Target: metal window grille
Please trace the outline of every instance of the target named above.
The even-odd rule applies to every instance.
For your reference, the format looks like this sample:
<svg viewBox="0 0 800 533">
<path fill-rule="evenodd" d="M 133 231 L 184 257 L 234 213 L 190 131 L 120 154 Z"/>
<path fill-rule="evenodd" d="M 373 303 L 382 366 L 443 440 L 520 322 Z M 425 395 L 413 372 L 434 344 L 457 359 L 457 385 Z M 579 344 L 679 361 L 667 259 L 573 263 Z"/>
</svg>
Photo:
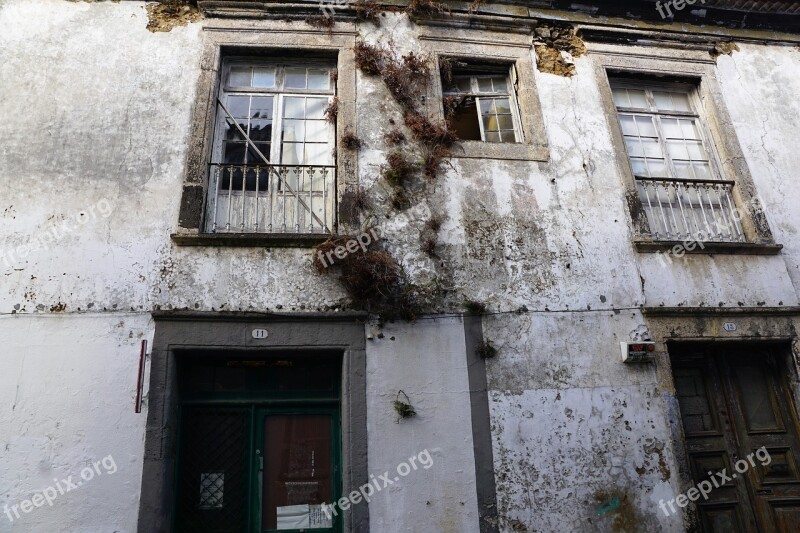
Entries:
<svg viewBox="0 0 800 533">
<path fill-rule="evenodd" d="M 197 408 L 184 408 L 182 424 L 178 494 L 176 510 L 177 531 L 183 532 L 236 533 L 243 531 L 247 522 L 247 467 L 247 447 L 249 443 L 249 414 L 241 409 Z"/>
<path fill-rule="evenodd" d="M 645 85 L 615 81 L 612 85 L 612 91 L 632 171 L 635 177 L 640 199 L 649 224 L 651 237 L 656 240 L 692 240 L 708 242 L 744 242 L 745 237 L 741 222 L 741 214 L 736 208 L 733 198 L 734 181 L 722 180 L 700 116 L 695 110 L 693 87 L 681 85 Z"/>
</svg>

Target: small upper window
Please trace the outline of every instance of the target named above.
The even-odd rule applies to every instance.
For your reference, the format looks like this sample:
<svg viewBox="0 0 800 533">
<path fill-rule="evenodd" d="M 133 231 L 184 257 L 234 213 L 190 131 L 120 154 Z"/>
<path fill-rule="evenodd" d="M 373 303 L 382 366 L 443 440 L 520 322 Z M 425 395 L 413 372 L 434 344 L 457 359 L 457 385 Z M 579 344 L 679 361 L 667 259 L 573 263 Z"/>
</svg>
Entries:
<svg viewBox="0 0 800 533">
<path fill-rule="evenodd" d="M 454 70 L 451 75 L 443 78 L 443 93 L 445 100 L 445 106 L 451 128 L 461 140 L 500 143 L 518 143 L 522 141 L 520 130 L 520 122 L 514 87 L 511 81 L 511 71 L 507 68 L 482 70 L 475 69 L 463 70 Z"/>
<path fill-rule="evenodd" d="M 325 110 L 334 97 L 333 68 L 324 64 L 264 63 L 230 60 L 223 67 L 210 175 L 207 232 L 326 233 L 334 226 L 335 182 L 334 164 L 335 128 L 325 117 Z"/>
</svg>

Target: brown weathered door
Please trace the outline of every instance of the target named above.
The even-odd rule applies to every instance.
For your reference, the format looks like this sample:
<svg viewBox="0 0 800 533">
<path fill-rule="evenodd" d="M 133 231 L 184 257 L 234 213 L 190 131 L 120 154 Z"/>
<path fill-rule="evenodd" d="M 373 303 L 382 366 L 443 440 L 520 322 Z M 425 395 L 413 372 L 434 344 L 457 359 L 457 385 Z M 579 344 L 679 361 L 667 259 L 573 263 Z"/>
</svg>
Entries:
<svg viewBox="0 0 800 533">
<path fill-rule="evenodd" d="M 690 469 L 696 485 L 706 480 L 714 483 L 706 499 L 700 497 L 696 503 L 700 530 L 715 532 L 800 532 L 800 443 L 798 418 L 788 383 L 792 371 L 776 347 L 725 343 L 712 345 L 670 345 L 674 379 L 683 423 Z"/>
</svg>

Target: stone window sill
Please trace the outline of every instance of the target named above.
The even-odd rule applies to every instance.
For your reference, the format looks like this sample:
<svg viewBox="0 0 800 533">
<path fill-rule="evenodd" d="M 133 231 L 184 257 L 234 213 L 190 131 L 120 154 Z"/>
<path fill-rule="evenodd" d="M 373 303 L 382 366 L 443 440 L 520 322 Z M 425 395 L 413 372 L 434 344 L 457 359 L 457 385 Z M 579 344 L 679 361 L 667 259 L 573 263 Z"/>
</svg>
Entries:
<svg viewBox="0 0 800 533">
<path fill-rule="evenodd" d="M 549 159 L 547 147 L 543 147 L 521 143 L 494 143 L 479 141 L 459 141 L 452 149 L 454 158 L 494 159 L 505 160 L 540 161 L 546 162 Z"/>
<path fill-rule="evenodd" d="M 282 248 L 309 248 L 323 242 L 329 238 L 330 234 L 303 234 L 269 233 L 196 233 L 192 234 L 171 234 L 172 241 L 179 246 L 241 247 Z"/>
<path fill-rule="evenodd" d="M 745 243 L 725 242 L 707 242 L 702 244 L 693 242 L 694 248 L 691 250 L 684 248 L 682 241 L 655 241 L 639 240 L 634 242 L 634 246 L 638 252 L 647 253 L 656 253 L 660 252 L 665 253 L 675 249 L 675 253 L 683 252 L 687 254 L 724 254 L 755 255 L 778 255 L 784 246 L 780 244 Z"/>
</svg>

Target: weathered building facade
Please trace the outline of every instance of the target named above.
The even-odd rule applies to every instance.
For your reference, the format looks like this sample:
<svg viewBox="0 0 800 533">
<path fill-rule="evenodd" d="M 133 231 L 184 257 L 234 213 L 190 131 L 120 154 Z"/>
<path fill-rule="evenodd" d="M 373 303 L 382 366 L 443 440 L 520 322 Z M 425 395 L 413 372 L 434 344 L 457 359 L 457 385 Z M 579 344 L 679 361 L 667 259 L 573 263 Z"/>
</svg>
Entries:
<svg viewBox="0 0 800 533">
<path fill-rule="evenodd" d="M 584 531 L 795 531 L 800 523 L 800 445 L 797 412 L 800 305 L 800 184 L 798 3 L 790 2 L 586 2 L 338 3 L 210 0 L 170 6 L 134 1 L 0 0 L 0 252 L 0 508 L 0 531 Z M 737 474 L 698 497 L 696 488 L 723 469 Z M 625 351 L 643 352 L 642 362 L 622 362 Z"/>
</svg>

